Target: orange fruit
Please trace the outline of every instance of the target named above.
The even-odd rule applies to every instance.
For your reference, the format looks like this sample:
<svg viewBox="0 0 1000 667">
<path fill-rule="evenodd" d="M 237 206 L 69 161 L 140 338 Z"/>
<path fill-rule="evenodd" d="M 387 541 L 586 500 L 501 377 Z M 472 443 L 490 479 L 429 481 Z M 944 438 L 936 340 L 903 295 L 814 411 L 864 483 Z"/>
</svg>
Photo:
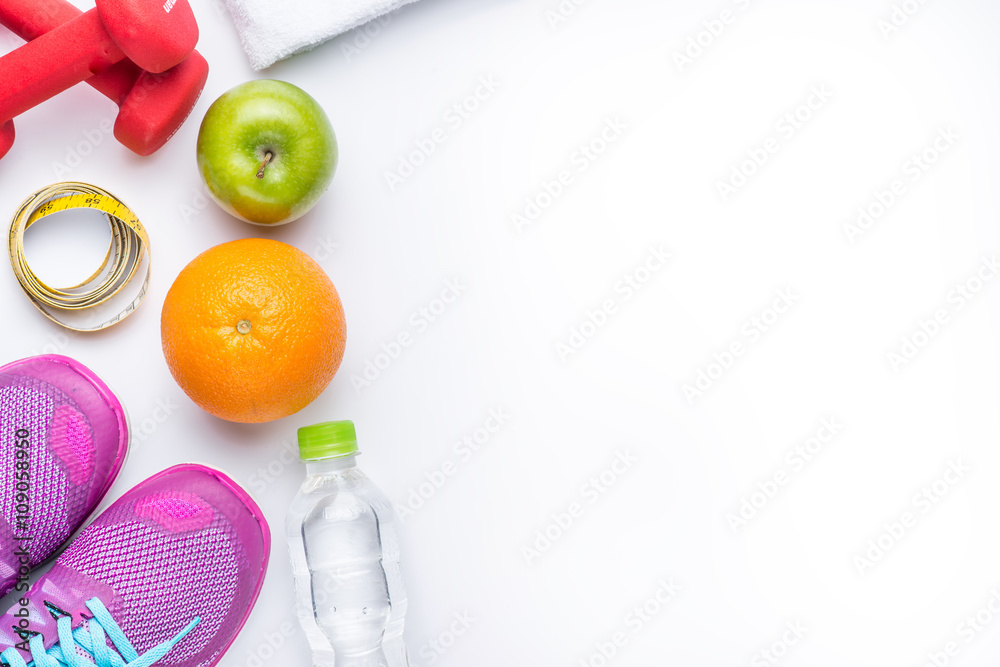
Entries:
<svg viewBox="0 0 1000 667">
<path fill-rule="evenodd" d="M 311 403 L 330 383 L 341 363 L 346 343 L 346 326 L 342 305 L 333 283 L 319 265 L 305 253 L 285 243 L 263 239 L 244 239 L 218 245 L 199 255 L 181 271 L 166 296 L 161 315 L 162 348 L 171 374 L 185 393 L 200 407 L 223 420 L 245 423 L 267 422 L 293 414 Z"/>
</svg>

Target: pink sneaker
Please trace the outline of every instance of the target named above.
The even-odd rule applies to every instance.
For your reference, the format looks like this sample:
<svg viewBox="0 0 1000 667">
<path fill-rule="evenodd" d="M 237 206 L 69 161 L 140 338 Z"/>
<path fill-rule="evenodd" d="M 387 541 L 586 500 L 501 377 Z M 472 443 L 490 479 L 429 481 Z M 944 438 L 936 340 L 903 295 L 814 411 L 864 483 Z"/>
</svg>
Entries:
<svg viewBox="0 0 1000 667">
<path fill-rule="evenodd" d="M 259 508 L 241 487 L 217 470 L 188 463 L 168 469 L 135 486 L 100 515 L 78 535 L 45 575 L 0 619 L 0 658 L 12 667 L 46 664 L 44 653 L 55 660 L 51 665 L 146 666 L 208 667 L 217 664 L 246 621 L 259 595 L 268 561 L 270 542 L 269 529 Z"/>
<path fill-rule="evenodd" d="M 120 402 L 93 372 L 71 358 L 48 354 L 0 366 L 0 509 L 0 596 L 15 588 L 26 592 L 28 571 L 51 557 L 83 523 L 105 496 L 125 461 L 129 438 L 126 414 Z"/>
</svg>

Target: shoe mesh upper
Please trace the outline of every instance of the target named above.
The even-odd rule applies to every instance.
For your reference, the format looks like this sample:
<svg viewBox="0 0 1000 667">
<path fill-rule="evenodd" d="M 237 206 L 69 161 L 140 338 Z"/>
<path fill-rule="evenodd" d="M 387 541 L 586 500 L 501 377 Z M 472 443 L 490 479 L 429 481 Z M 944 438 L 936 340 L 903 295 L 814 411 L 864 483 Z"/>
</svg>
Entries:
<svg viewBox="0 0 1000 667">
<path fill-rule="evenodd" d="M 126 503 L 116 503 L 80 534 L 60 557 L 58 562 L 105 583 L 115 590 L 120 599 L 108 608 L 140 654 L 173 635 L 198 615 L 202 622 L 157 664 L 209 665 L 223 647 L 213 637 L 234 635 L 252 595 L 250 565 L 235 530 L 225 516 L 193 494 L 182 491 L 160 491 Z"/>
<path fill-rule="evenodd" d="M 89 511 L 88 498 L 93 480 L 94 464 L 93 434 L 88 422 L 71 398 L 55 387 L 41 380 L 27 376 L 8 376 L 0 387 L 0 412 L 7 432 L 3 436 L 14 439 L 16 430 L 27 429 L 30 433 L 28 489 L 24 491 L 23 480 L 17 479 L 17 449 L 11 441 L 0 447 L 0 513 L 15 537 L 29 537 L 30 564 L 34 566 L 48 558 L 70 535 Z M 18 490 L 28 495 L 27 512 L 20 512 L 27 520 L 18 520 Z M 3 561 L 11 557 L 4 553 Z"/>
</svg>

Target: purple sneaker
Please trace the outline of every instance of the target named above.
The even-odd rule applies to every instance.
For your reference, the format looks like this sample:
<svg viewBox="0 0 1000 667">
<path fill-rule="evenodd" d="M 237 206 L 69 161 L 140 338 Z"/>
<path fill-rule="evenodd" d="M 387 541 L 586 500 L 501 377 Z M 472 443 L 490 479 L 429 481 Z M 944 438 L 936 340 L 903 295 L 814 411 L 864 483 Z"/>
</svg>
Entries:
<svg viewBox="0 0 1000 667">
<path fill-rule="evenodd" d="M 21 667 L 33 660 L 35 665 L 94 665 L 102 667 L 169 665 L 180 667 L 207 667 L 217 664 L 246 621 L 261 589 L 269 555 L 270 533 L 260 509 L 243 489 L 216 469 L 188 463 L 168 469 L 135 486 L 100 515 L 77 536 L 43 577 L 0 619 L 0 658 L 12 667 Z M 48 664 L 43 654 L 55 659 Z"/>
<path fill-rule="evenodd" d="M 100 503 L 125 462 L 129 438 L 126 414 L 121 404 L 104 383 L 86 367 L 72 359 L 57 355 L 45 355 L 17 361 L 0 367 L 0 485 L 0 596 L 15 588 L 26 592 L 29 570 L 50 558 L 71 536 Z"/>
</svg>

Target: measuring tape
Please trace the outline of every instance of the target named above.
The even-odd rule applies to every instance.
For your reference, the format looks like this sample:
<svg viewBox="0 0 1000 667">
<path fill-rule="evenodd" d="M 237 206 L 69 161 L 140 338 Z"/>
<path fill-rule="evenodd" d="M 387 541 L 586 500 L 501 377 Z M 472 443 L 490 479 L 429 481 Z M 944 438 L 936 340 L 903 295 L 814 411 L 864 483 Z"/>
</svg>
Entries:
<svg viewBox="0 0 1000 667">
<path fill-rule="evenodd" d="M 49 186 L 38 191 L 25 200 L 11 222 L 8 251 L 12 267 L 22 289 L 32 302 L 47 318 L 63 327 L 80 332 L 99 331 L 122 321 L 136 309 L 146 296 L 150 279 L 150 264 L 147 260 L 144 280 L 138 295 L 117 314 L 95 326 L 76 326 L 68 321 L 70 313 L 97 307 L 117 295 L 133 278 L 145 258 L 150 258 L 149 242 L 146 230 L 132 211 L 120 199 L 100 188 L 80 182 L 66 182 Z M 51 287 L 40 280 L 31 270 L 26 259 L 23 246 L 24 233 L 31 225 L 48 216 L 68 209 L 89 209 L 103 213 L 109 222 L 112 236 L 107 255 L 96 272 L 78 285 L 60 289 Z"/>
</svg>

